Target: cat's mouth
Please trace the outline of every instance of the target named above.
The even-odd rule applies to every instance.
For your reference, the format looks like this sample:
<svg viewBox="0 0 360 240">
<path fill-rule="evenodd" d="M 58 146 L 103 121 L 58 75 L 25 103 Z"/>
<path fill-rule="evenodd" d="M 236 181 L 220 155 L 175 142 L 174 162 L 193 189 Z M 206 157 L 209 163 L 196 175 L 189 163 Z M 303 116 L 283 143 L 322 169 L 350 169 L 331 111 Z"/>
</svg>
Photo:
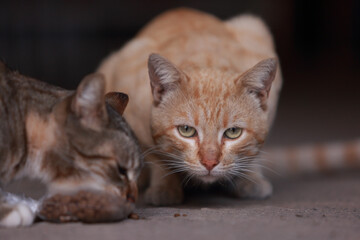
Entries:
<svg viewBox="0 0 360 240">
<path fill-rule="evenodd" d="M 198 179 L 200 179 L 202 182 L 207 183 L 212 183 L 218 181 L 220 177 L 217 171 L 211 170 L 213 171 L 206 171 L 205 173 L 205 171 L 197 175 Z"/>
<path fill-rule="evenodd" d="M 212 183 L 218 180 L 218 177 L 210 174 L 210 172 L 208 175 L 200 176 L 199 179 L 200 179 L 205 183 Z"/>
<path fill-rule="evenodd" d="M 190 174 L 197 179 L 204 183 L 209 184 L 213 183 L 219 180 L 220 179 L 224 178 L 224 174 L 226 174 L 223 169 L 216 167 L 214 169 L 210 170 L 210 171 L 204 168 L 196 169 L 195 171 L 191 171 Z"/>
</svg>

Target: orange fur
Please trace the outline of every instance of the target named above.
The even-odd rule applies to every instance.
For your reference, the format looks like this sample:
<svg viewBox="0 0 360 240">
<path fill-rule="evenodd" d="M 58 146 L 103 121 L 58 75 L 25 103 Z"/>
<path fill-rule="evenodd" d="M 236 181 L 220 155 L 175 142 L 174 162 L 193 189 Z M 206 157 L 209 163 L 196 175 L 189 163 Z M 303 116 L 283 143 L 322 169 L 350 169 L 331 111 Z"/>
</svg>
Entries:
<svg viewBox="0 0 360 240">
<path fill-rule="evenodd" d="M 162 14 L 149 23 L 136 37 L 121 49 L 104 60 L 98 70 L 106 76 L 108 90 L 115 91 L 120 90 L 129 94 L 131 100 L 124 115 L 143 145 L 150 147 L 155 145 L 168 155 L 175 157 L 178 162 L 189 168 L 190 173 L 207 182 L 226 177 L 237 158 L 256 155 L 264 140 L 275 116 L 278 95 L 282 81 L 279 66 L 274 65 L 275 59 L 263 63 L 263 67 L 255 65 L 265 59 L 276 58 L 271 35 L 262 21 L 256 17 L 245 15 L 226 21 L 222 21 L 208 14 L 188 9 L 177 9 Z M 196 128 L 198 134 L 190 139 L 183 139 L 176 130 L 179 125 L 187 125 Z M 243 135 L 234 141 L 223 137 L 224 130 L 235 126 L 243 128 Z M 269 87 L 260 91 L 259 80 L 263 76 L 271 78 Z M 219 163 L 217 169 L 207 172 L 202 163 L 211 161 Z M 154 55 L 149 61 L 150 80 L 148 74 L 147 62 L 150 53 L 158 53 L 170 60 L 170 62 Z M 172 83 L 163 89 L 158 84 L 166 78 L 174 78 Z M 165 184 L 166 178 L 162 182 L 154 179 L 162 177 L 153 175 L 150 191 L 155 183 Z M 153 199 L 150 203 L 167 203 L 167 199 L 158 201 Z M 272 73 L 277 72 L 276 76 L 266 75 L 271 69 Z M 157 103 L 153 104 L 152 90 Z M 171 192 L 172 188 L 164 191 Z M 161 173 L 168 172 L 164 169 Z"/>
</svg>

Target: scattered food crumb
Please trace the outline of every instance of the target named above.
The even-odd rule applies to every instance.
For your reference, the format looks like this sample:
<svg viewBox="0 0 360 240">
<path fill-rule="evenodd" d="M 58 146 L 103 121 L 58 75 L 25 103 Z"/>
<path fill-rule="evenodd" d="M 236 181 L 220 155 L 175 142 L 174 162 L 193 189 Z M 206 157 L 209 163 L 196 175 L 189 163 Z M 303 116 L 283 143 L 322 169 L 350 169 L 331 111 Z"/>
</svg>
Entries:
<svg viewBox="0 0 360 240">
<path fill-rule="evenodd" d="M 303 217 L 303 215 L 301 214 L 296 214 L 296 217 Z"/>
<path fill-rule="evenodd" d="M 181 215 L 185 217 L 188 215 L 186 214 Z"/>
<path fill-rule="evenodd" d="M 175 217 L 179 217 L 181 215 L 179 213 L 175 213 L 174 216 Z"/>
<path fill-rule="evenodd" d="M 139 220 L 140 218 L 136 213 L 132 213 L 127 217 L 134 220 Z"/>
</svg>

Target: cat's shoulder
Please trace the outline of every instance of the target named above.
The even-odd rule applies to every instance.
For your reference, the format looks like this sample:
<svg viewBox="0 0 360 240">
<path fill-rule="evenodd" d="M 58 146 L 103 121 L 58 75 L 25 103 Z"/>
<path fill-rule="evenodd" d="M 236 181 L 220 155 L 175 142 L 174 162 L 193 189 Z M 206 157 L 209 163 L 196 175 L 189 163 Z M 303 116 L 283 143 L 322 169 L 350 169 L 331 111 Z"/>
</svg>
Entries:
<svg viewBox="0 0 360 240">
<path fill-rule="evenodd" d="M 259 47 L 265 47 L 269 49 L 274 48 L 274 44 L 272 35 L 270 30 L 268 26 L 262 18 L 258 16 L 251 14 L 241 14 L 227 20 L 224 22 L 227 28 L 233 33 L 235 37 L 238 41 L 242 42 L 246 41 L 246 37 L 243 36 L 247 36 L 251 38 L 250 41 L 251 43 L 255 39 L 261 42 L 262 46 L 256 46 Z"/>
</svg>

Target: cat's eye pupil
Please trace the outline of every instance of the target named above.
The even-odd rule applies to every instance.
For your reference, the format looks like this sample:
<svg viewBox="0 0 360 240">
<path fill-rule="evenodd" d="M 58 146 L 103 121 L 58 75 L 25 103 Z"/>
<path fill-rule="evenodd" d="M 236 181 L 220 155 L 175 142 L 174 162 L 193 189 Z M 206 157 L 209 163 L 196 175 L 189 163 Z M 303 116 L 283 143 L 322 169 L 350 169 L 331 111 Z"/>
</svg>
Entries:
<svg viewBox="0 0 360 240">
<path fill-rule="evenodd" d="M 188 138 L 195 136 L 196 132 L 195 128 L 191 127 L 187 125 L 181 125 L 183 126 L 178 126 L 178 132 L 179 132 L 181 136 Z"/>
<path fill-rule="evenodd" d="M 235 139 L 241 136 L 242 132 L 242 129 L 237 127 L 233 127 L 228 129 L 224 132 L 224 136 L 229 139 Z"/>
</svg>

